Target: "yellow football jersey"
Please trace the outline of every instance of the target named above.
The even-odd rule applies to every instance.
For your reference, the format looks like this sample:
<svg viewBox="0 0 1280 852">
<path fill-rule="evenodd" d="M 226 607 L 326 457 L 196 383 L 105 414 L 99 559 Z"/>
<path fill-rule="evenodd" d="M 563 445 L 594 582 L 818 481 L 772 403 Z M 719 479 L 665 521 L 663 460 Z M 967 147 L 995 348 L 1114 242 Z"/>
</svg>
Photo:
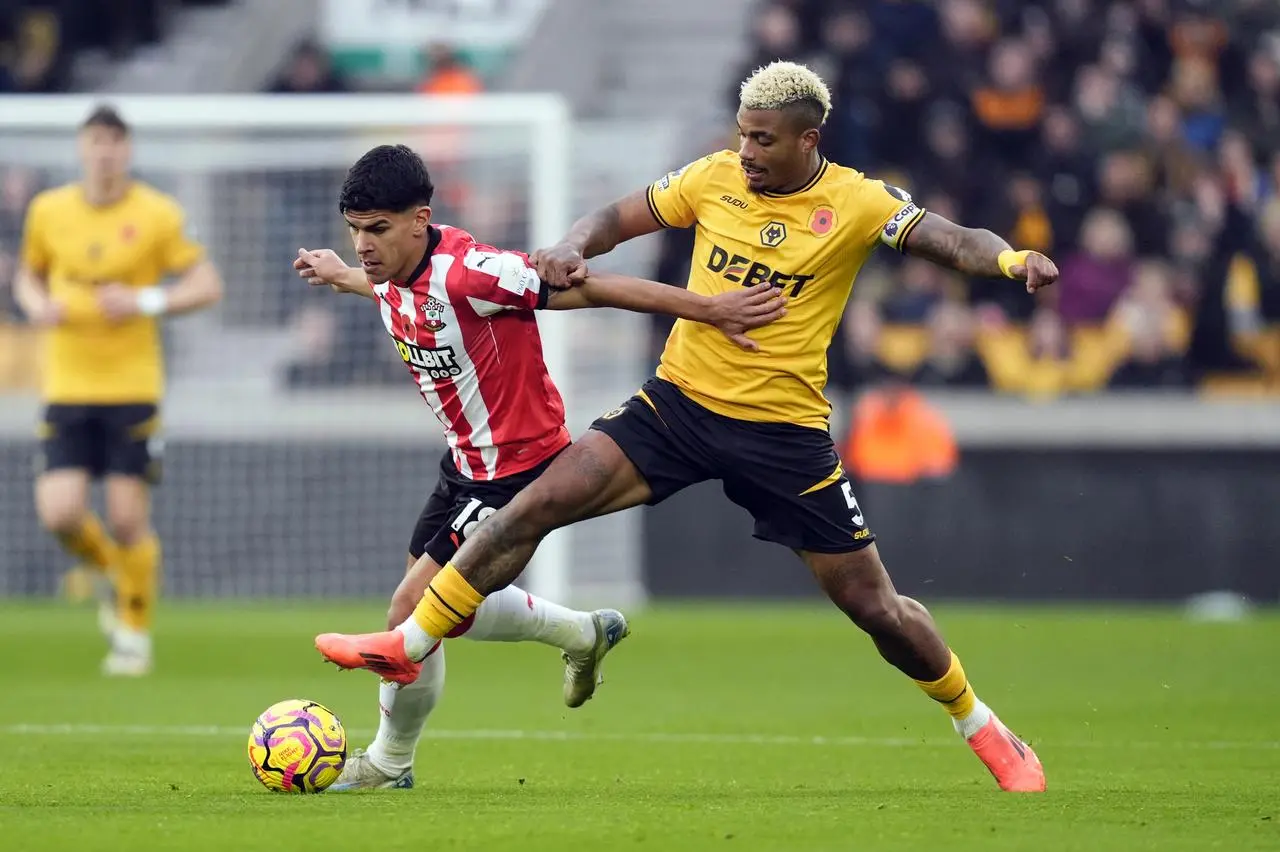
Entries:
<svg viewBox="0 0 1280 852">
<path fill-rule="evenodd" d="M 95 291 L 99 285 L 114 282 L 138 288 L 155 286 L 168 276 L 181 273 L 202 259 L 205 250 L 186 233 L 183 211 L 176 200 L 147 185 L 135 181 L 119 201 L 99 208 L 88 203 L 78 182 L 45 191 L 33 199 L 26 216 L 21 259 L 30 269 L 46 278 L 51 297 L 65 307 L 64 322 L 42 333 L 42 388 L 45 402 L 72 404 L 156 403 L 163 394 L 163 362 L 158 324 L 154 318 L 139 316 L 117 324 L 109 323 L 98 308 Z"/>
<path fill-rule="evenodd" d="M 688 288 L 710 297 L 733 288 L 771 281 L 788 295 L 787 316 L 749 333 L 762 350 L 756 354 L 742 350 L 712 326 L 678 320 L 664 349 L 658 372 L 696 402 L 713 411 L 742 420 L 791 423 L 826 429 L 831 408 L 823 393 L 827 376 L 826 354 L 860 268 L 877 245 L 883 243 L 897 249 L 925 214 L 906 192 L 825 160 L 811 181 L 792 194 L 749 193 L 736 151 L 721 151 L 667 175 L 649 187 L 647 194 L 650 210 L 664 227 L 697 227 Z"/>
</svg>

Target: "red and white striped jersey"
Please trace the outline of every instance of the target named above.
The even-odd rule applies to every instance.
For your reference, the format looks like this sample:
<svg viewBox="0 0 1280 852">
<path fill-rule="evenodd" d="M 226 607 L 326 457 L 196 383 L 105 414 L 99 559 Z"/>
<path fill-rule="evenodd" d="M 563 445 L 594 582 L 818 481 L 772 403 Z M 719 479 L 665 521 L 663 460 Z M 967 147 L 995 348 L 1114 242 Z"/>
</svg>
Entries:
<svg viewBox="0 0 1280 852">
<path fill-rule="evenodd" d="M 570 443 L 563 401 L 547 370 L 533 310 L 545 307 L 549 293 L 523 252 L 503 251 L 479 243 L 463 229 L 432 225 L 428 252 L 408 281 L 374 285 L 383 321 L 422 395 L 442 424 L 459 473 L 473 480 L 493 480 L 513 475 L 534 467 Z"/>
</svg>

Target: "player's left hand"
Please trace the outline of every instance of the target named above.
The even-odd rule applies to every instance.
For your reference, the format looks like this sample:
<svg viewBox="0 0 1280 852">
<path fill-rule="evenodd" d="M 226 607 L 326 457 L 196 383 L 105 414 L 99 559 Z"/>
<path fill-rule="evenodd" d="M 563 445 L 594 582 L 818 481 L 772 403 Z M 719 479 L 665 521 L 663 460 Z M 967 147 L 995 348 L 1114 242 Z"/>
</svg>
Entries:
<svg viewBox="0 0 1280 852">
<path fill-rule="evenodd" d="M 141 314 L 138 298 L 138 289 L 122 284 L 114 282 L 98 286 L 95 293 L 98 306 L 108 321 L 114 323 L 122 322 Z"/>
<path fill-rule="evenodd" d="M 767 282 L 748 288 L 736 289 L 711 297 L 708 322 L 718 328 L 738 346 L 748 351 L 759 351 L 759 345 L 746 336 L 745 331 L 763 326 L 780 318 L 786 314 L 786 299 L 782 291 Z"/>
<path fill-rule="evenodd" d="M 1010 271 L 1017 280 L 1024 280 L 1027 292 L 1033 295 L 1037 290 L 1051 285 L 1056 282 L 1059 276 L 1059 270 L 1052 260 L 1046 256 L 1037 252 L 1028 253 L 1026 264 L 1011 265 Z"/>
</svg>

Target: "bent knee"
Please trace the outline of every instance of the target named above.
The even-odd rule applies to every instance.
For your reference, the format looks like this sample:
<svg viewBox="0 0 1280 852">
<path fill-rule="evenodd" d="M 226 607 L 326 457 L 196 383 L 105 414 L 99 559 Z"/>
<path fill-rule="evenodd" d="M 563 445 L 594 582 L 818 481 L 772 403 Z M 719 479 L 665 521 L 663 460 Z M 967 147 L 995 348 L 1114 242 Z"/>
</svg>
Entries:
<svg viewBox="0 0 1280 852">
<path fill-rule="evenodd" d="M 49 532 L 57 536 L 66 536 L 74 534 L 83 526 L 87 510 L 85 506 L 76 504 L 57 504 L 55 505 L 42 505 L 38 507 L 37 512 L 42 526 Z"/>
<path fill-rule="evenodd" d="M 125 546 L 133 545 L 147 536 L 150 530 L 149 521 L 146 516 L 122 515 L 108 518 L 108 527 L 112 538 L 118 543 Z"/>
<path fill-rule="evenodd" d="M 38 493 L 36 501 L 37 514 L 43 528 L 56 535 L 67 535 L 75 533 L 83 525 L 88 509 L 86 502 L 74 494 Z"/>
<path fill-rule="evenodd" d="M 851 589 L 835 602 L 859 628 L 871 635 L 894 635 L 900 632 L 907 615 L 903 598 L 891 588 Z"/>
</svg>

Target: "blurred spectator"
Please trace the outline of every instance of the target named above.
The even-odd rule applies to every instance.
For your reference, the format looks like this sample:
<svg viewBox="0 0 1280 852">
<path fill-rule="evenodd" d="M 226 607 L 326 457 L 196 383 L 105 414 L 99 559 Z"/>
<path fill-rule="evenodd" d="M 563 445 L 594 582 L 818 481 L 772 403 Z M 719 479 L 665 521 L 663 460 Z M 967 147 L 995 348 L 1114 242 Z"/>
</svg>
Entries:
<svg viewBox="0 0 1280 852">
<path fill-rule="evenodd" d="M 267 92 L 281 94 L 318 94 L 343 92 L 349 90 L 346 81 L 332 69 L 327 52 L 314 42 L 304 41 L 296 47 L 273 82 L 268 87 Z"/>
<path fill-rule="evenodd" d="M 972 91 L 978 85 L 979 77 L 986 65 L 985 59 L 989 48 L 998 34 L 997 20 L 989 6 L 980 0 L 939 0 L 942 41 L 928 51 L 925 61 L 926 76 L 938 85 L 940 96 L 957 103 L 967 102 Z"/>
<path fill-rule="evenodd" d="M 1097 64 L 1083 67 L 1077 76 L 1074 97 L 1075 106 L 1083 123 L 1088 147 L 1093 153 L 1102 153 L 1120 148 L 1131 147 L 1140 142 L 1145 121 L 1144 103 L 1137 88 L 1106 67 Z"/>
<path fill-rule="evenodd" d="M 1114 209 L 1096 208 L 1088 214 L 1082 227 L 1081 250 L 1066 258 L 1062 265 L 1062 275 L 1057 294 L 1058 316 L 1067 324 L 1100 322 L 1104 319 L 1118 298 L 1130 286 L 1133 270 L 1133 237 L 1127 221 Z"/>
<path fill-rule="evenodd" d="M 975 319 L 971 310 L 964 305 L 953 301 L 946 301 L 935 306 L 928 317 L 929 347 L 924 360 L 911 376 L 911 383 L 923 387 L 988 388 L 989 379 L 984 366 L 973 350 Z"/>
<path fill-rule="evenodd" d="M 959 108 L 949 104 L 939 104 L 930 109 L 923 135 L 923 143 L 915 152 L 911 162 L 914 194 L 938 191 L 944 192 L 956 201 L 961 211 L 982 203 L 991 188 L 990 178 L 973 166 L 970 142 L 963 115 Z"/>
<path fill-rule="evenodd" d="M 906 257 L 900 268 L 898 286 L 891 290 L 881 306 L 884 319 L 891 323 L 915 324 L 923 322 L 937 303 L 944 298 L 948 272 L 930 261 L 914 257 Z"/>
<path fill-rule="evenodd" d="M 1178 320 L 1178 311 L 1174 303 L 1171 279 L 1167 269 L 1160 263 L 1146 263 L 1139 268 L 1133 285 L 1115 307 L 1112 317 L 1113 328 L 1124 339 L 1127 357 L 1114 371 L 1108 383 L 1109 388 L 1181 388 L 1187 386 L 1190 378 L 1183 355 L 1175 349 L 1172 331 Z"/>
<path fill-rule="evenodd" d="M 7 91 L 22 93 L 51 93 L 64 89 L 69 79 L 70 58 L 63 30 L 63 18 L 55 5 L 14 3 L 0 10 L 0 65 L 0 92 Z"/>
<path fill-rule="evenodd" d="M 1260 48 L 1253 52 L 1249 60 L 1247 87 L 1237 95 L 1231 117 L 1232 124 L 1245 134 L 1254 148 L 1258 150 L 1274 149 L 1280 139 L 1280 50 Z"/>
<path fill-rule="evenodd" d="M 875 303 L 862 299 L 854 298 L 849 304 L 842 323 L 843 336 L 836 339 L 841 344 L 837 379 L 842 386 L 851 390 L 866 388 L 882 380 L 892 372 L 880 359 L 879 350 L 882 334 L 882 321 Z"/>
<path fill-rule="evenodd" d="M 480 77 L 451 46 L 443 44 L 434 44 L 427 49 L 428 70 L 417 88 L 418 93 L 432 95 L 468 95 L 480 93 L 485 89 Z"/>
<path fill-rule="evenodd" d="M 854 408 L 848 437 L 842 453 L 843 460 L 853 477 L 861 482 L 908 484 L 924 479 L 945 478 L 954 472 L 958 463 L 958 448 L 951 428 L 943 415 L 926 401 L 924 396 L 897 379 L 886 382 L 863 396 Z"/>
<path fill-rule="evenodd" d="M 1214 66 L 1204 59 L 1198 58 L 1179 59 L 1174 65 L 1170 91 L 1183 112 L 1183 134 L 1189 145 L 1194 149 L 1206 152 L 1214 149 L 1225 126 L 1225 112 Z"/>
<path fill-rule="evenodd" d="M 1116 210 L 1125 220 L 1133 234 L 1133 249 L 1137 254 L 1162 256 L 1167 253 L 1169 223 L 1160 204 L 1161 200 L 1155 193 L 1153 170 L 1145 157 L 1140 152 L 1126 150 L 1112 152 L 1102 160 L 1100 167 L 1097 204 Z"/>
<path fill-rule="evenodd" d="M 1047 208 L 1056 251 L 1075 248 L 1079 228 L 1087 209 L 1093 205 L 1096 184 L 1093 159 L 1083 150 L 1079 120 L 1068 110 L 1060 107 L 1049 111 L 1043 126 L 1042 142 L 1034 172 L 1042 177 L 1047 192 Z"/>
<path fill-rule="evenodd" d="M 752 53 L 731 78 L 728 101 L 736 107 L 739 97 L 740 85 L 754 70 L 775 60 L 801 60 L 804 46 L 799 15 L 787 3 L 766 3 L 756 14 L 752 26 Z"/>
<path fill-rule="evenodd" d="M 1143 150 L 1152 166 L 1155 178 L 1164 186 L 1166 192 L 1174 196 L 1185 196 L 1189 193 L 1198 169 L 1197 156 L 1187 143 L 1182 131 L 1182 117 L 1181 110 L 1175 101 L 1164 95 L 1157 95 L 1148 103 L 1145 128 L 1146 136 L 1143 145 Z"/>
<path fill-rule="evenodd" d="M 1009 38 L 997 43 L 990 54 L 989 80 L 974 89 L 971 98 L 971 108 L 980 132 L 977 140 L 984 156 L 993 157 L 1008 168 L 1024 168 L 1030 164 L 1039 127 L 1046 108 L 1046 94 L 1037 76 L 1036 63 L 1029 46 L 1017 39 Z"/>
</svg>

